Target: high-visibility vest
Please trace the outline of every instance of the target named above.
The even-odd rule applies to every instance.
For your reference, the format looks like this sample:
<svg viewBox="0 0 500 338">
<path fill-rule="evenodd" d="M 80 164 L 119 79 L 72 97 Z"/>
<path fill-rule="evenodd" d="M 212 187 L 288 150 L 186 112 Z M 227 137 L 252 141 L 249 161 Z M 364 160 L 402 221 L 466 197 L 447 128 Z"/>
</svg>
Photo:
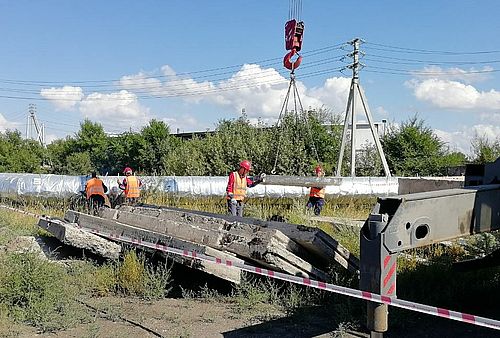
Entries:
<svg viewBox="0 0 500 338">
<path fill-rule="evenodd" d="M 126 179 L 125 196 L 128 198 L 136 198 L 140 196 L 139 181 L 136 176 L 127 176 Z"/>
<path fill-rule="evenodd" d="M 311 197 L 324 198 L 325 196 L 325 188 L 311 187 L 309 196 Z"/>
<path fill-rule="evenodd" d="M 97 178 L 91 178 L 88 182 L 87 180 L 86 189 L 86 195 L 88 200 L 92 195 L 100 195 L 104 197 L 105 195 L 103 184 L 102 180 L 101 180 Z"/>
<path fill-rule="evenodd" d="M 233 172 L 234 181 L 233 192 L 234 199 L 238 200 L 239 201 L 243 201 L 246 195 L 247 187 L 247 181 L 246 176 L 242 178 L 238 173 L 239 172 Z"/>
</svg>

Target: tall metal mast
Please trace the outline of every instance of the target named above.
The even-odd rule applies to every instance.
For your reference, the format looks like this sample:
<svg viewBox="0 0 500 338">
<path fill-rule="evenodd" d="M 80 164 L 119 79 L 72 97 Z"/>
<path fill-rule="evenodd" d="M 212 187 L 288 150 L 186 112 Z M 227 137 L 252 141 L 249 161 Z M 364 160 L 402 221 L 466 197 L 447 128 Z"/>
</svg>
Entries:
<svg viewBox="0 0 500 338">
<path fill-rule="evenodd" d="M 353 63 L 346 68 L 352 69 L 352 79 L 347 104 L 340 152 L 336 172 L 336 176 L 341 176 L 342 163 L 347 140 L 347 132 L 350 128 L 351 164 L 351 177 L 355 177 L 356 151 L 356 111 L 355 109 L 356 97 L 359 96 L 366 118 L 367 117 L 377 150 L 382 162 L 383 168 L 386 176 L 391 176 L 387 162 L 380 142 L 378 133 L 375 129 L 372 116 L 363 90 L 359 82 L 359 72 L 361 65 L 359 62 L 359 45 L 363 42 L 360 38 L 356 38 L 350 42 L 354 49 L 348 56 L 353 58 Z"/>
<path fill-rule="evenodd" d="M 29 104 L 28 108 L 28 112 L 26 130 L 26 139 L 35 139 L 40 142 L 40 144 L 44 147 L 46 146 L 45 141 L 45 132 L 43 123 L 39 123 L 36 116 L 36 104 Z M 36 138 L 34 137 L 36 132 Z"/>
</svg>

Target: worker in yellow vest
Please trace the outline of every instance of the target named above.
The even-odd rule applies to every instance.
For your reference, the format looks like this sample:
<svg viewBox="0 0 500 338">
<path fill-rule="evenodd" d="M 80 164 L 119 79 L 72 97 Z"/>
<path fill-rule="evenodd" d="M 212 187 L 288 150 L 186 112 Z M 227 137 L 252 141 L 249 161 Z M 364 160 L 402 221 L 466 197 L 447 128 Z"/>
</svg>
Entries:
<svg viewBox="0 0 500 338">
<path fill-rule="evenodd" d="M 140 188 L 142 185 L 142 181 L 134 175 L 132 170 L 130 167 L 126 167 L 123 172 L 126 176 L 121 183 L 118 179 L 119 188 L 124 191 L 125 196 L 127 204 L 131 205 L 137 203 L 139 199 L 140 195 Z"/>
<path fill-rule="evenodd" d="M 325 203 L 325 187 L 311 187 L 310 190 L 309 199 L 306 205 L 307 209 L 313 208 L 314 214 L 317 216 L 319 216 L 323 207 Z M 324 177 L 324 172 L 321 166 L 319 164 L 315 169 L 315 173 L 317 177 Z"/>
<path fill-rule="evenodd" d="M 244 201 L 247 193 L 247 189 L 255 186 L 263 181 L 265 174 L 262 174 L 256 177 L 247 177 L 251 169 L 251 163 L 247 159 L 240 162 L 238 170 L 230 173 L 226 191 L 228 211 L 230 215 L 243 217 Z"/>
<path fill-rule="evenodd" d="M 89 207 L 95 212 L 97 209 L 106 204 L 107 198 L 106 194 L 108 189 L 102 180 L 98 178 L 96 172 L 92 172 L 91 177 L 85 184 L 85 192 Z"/>
</svg>

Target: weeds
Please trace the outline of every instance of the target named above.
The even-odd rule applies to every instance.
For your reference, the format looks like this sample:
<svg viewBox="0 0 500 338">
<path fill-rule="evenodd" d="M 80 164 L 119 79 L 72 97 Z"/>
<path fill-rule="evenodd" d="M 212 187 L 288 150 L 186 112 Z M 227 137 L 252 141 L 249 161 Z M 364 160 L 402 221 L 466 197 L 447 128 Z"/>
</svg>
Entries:
<svg viewBox="0 0 500 338">
<path fill-rule="evenodd" d="M 17 321 L 29 323 L 43 331 L 51 331 L 69 327 L 83 319 L 80 315 L 79 306 L 74 300 L 77 294 L 78 290 L 72 286 L 63 267 L 41 260 L 32 254 L 2 254 L 0 258 L 0 302 L 9 316 Z"/>
<path fill-rule="evenodd" d="M 169 287 L 171 274 L 171 270 L 166 264 L 156 268 L 146 263 L 144 256 L 137 256 L 136 251 L 130 251 L 125 254 L 123 262 L 117 268 L 116 274 L 117 276 L 117 284 L 118 290 L 127 295 L 139 296 L 145 299 L 160 299 L 165 297 L 171 289 Z"/>
</svg>

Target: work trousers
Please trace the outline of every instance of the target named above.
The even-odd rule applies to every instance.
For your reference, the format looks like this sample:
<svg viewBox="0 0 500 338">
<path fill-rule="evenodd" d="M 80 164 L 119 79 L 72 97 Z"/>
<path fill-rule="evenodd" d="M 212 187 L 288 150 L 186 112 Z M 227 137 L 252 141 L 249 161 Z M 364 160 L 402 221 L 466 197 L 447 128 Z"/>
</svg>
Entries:
<svg viewBox="0 0 500 338">
<path fill-rule="evenodd" d="M 243 217 L 244 203 L 243 201 L 235 201 L 237 202 L 233 204 L 231 201 L 232 200 L 227 200 L 228 212 L 230 214 L 234 216 L 236 216 Z"/>
<path fill-rule="evenodd" d="M 309 199 L 307 204 L 306 205 L 307 208 L 309 209 L 313 208 L 315 216 L 319 216 L 323 207 L 325 203 L 325 201 L 323 198 L 317 197 L 312 197 L 312 195 Z"/>
</svg>

